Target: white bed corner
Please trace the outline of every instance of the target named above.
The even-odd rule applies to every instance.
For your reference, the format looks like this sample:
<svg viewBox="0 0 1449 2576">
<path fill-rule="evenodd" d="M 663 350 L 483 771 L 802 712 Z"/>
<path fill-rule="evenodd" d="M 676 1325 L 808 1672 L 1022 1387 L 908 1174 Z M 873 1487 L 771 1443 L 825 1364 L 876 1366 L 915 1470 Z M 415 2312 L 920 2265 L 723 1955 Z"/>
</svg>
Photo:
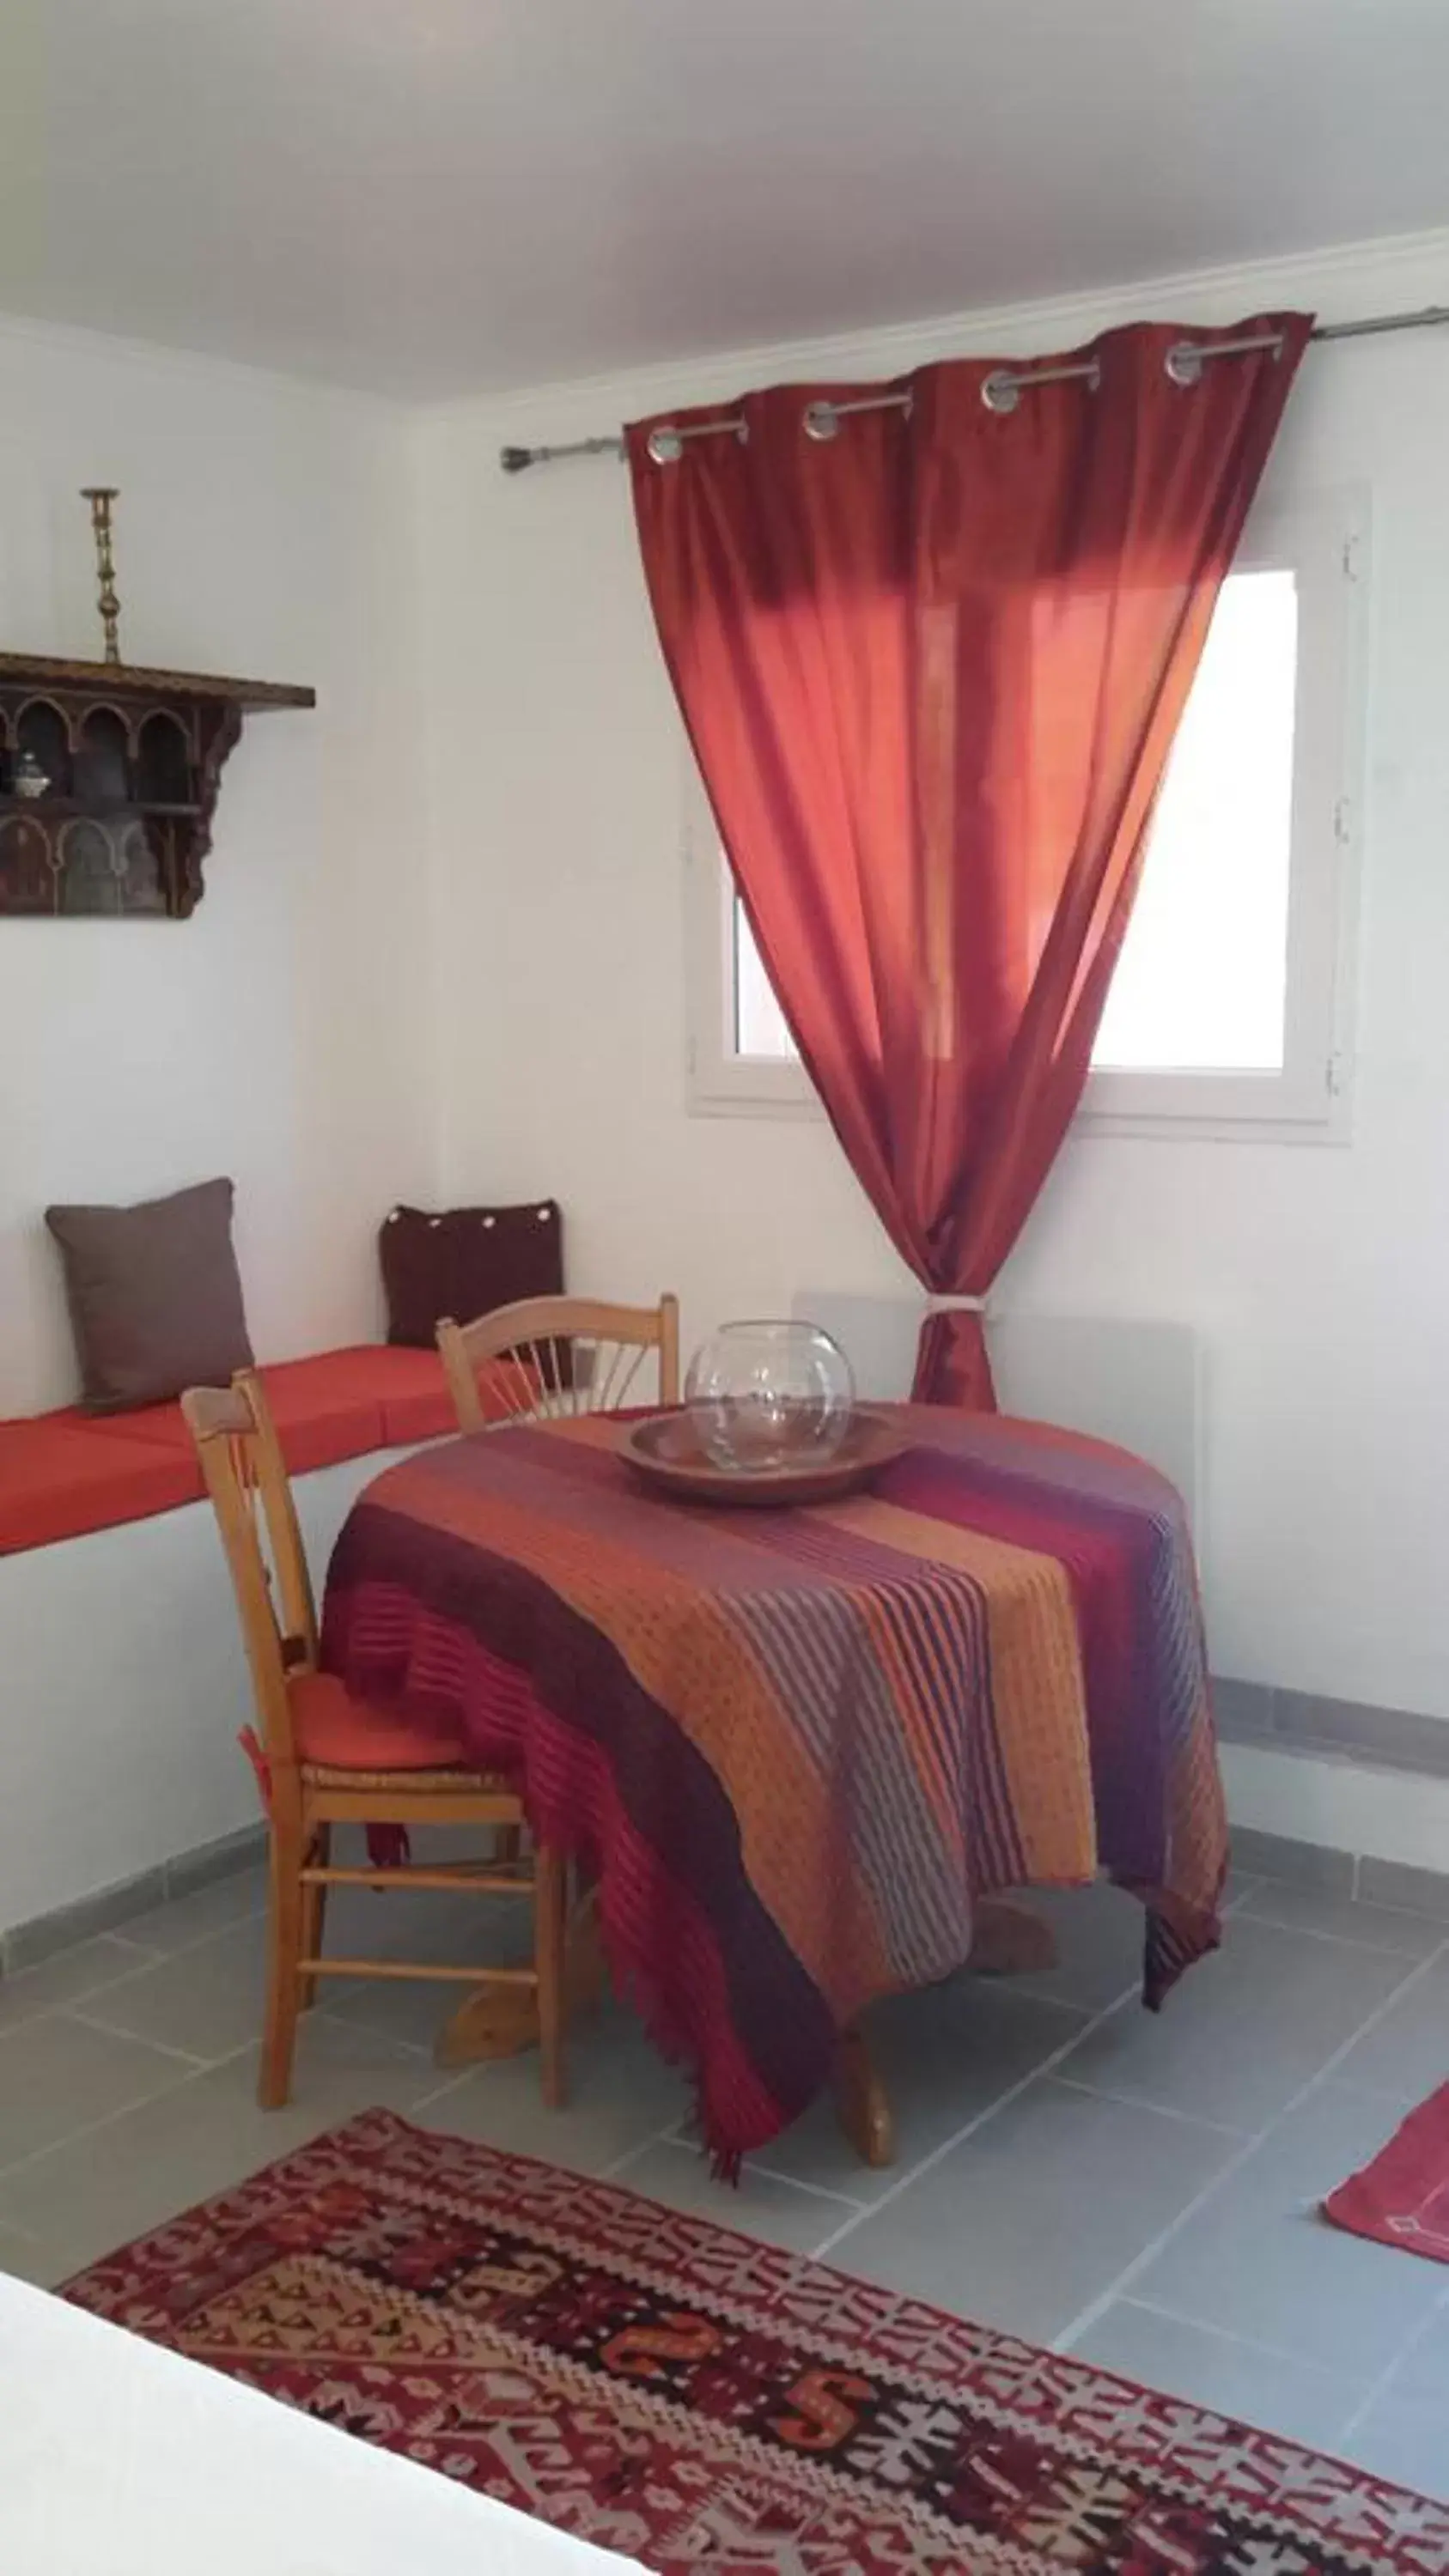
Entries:
<svg viewBox="0 0 1449 2576">
<path fill-rule="evenodd" d="M 386 2453 L 8 2277 L 0 2276 L 0 2567 L 12 2576 L 250 2576 L 396 2576 L 402 2568 L 427 2576 L 627 2576 L 637 2563 L 579 2542 L 409 2461 Z"/>
</svg>

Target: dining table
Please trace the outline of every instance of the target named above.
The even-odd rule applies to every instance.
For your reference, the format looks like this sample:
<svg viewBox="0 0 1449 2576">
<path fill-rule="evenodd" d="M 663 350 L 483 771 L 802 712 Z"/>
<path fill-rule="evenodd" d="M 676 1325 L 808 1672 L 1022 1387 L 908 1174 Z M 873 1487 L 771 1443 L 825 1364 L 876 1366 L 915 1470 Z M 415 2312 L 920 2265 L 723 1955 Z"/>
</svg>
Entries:
<svg viewBox="0 0 1449 2576">
<path fill-rule="evenodd" d="M 1194 1556 L 1182 1499 L 1155 1469 L 1125 1451 L 1050 1424 L 931 1406 L 886 1407 L 901 1446 L 863 1491 L 806 1507 L 770 1509 L 685 1501 L 650 1488 L 629 1461 L 629 1417 L 580 1414 L 447 1440 L 386 1469 L 358 1495 L 337 1538 L 325 1586 L 321 1657 L 354 1693 L 428 1729 L 450 1723 L 469 1758 L 517 1783 L 534 1837 L 580 1864 L 614 1989 L 634 2002 L 660 2049 L 692 2075 L 701 2138 L 719 2172 L 732 2175 L 834 2080 L 862 2152 L 888 2153 L 889 2115 L 861 2035 L 868 2007 L 961 1970 L 1007 1891 L 1084 1885 L 1103 1872 L 1144 1905 L 1143 2003 L 1156 2010 L 1184 1969 L 1216 1944 L 1228 1849 Z"/>
</svg>

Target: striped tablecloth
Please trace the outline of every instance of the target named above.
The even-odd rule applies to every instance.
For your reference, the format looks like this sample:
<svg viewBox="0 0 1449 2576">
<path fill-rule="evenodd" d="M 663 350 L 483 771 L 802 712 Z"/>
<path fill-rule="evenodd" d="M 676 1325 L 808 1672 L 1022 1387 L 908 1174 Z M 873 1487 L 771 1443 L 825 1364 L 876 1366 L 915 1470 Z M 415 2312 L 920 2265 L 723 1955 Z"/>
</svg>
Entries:
<svg viewBox="0 0 1449 2576">
<path fill-rule="evenodd" d="M 830 2076 L 837 2038 L 872 2000 L 946 1976 L 968 1957 L 976 1899 L 1014 1886 L 1088 1881 L 1100 1865 L 1147 1904 L 1145 2001 L 1155 2007 L 1182 1967 L 1214 1943 L 1227 1848 L 1192 1552 L 1179 1499 L 1159 1475 L 1128 1454 L 1043 1425 L 920 1407 L 898 1409 L 911 1444 L 868 1494 L 799 1512 L 728 1512 L 656 1498 L 619 1457 L 620 1424 L 606 1417 L 500 1431 L 434 1448 L 382 1473 L 355 1503 L 333 1553 L 324 1609 L 323 1659 L 358 1695 L 429 1721 L 451 1718 L 478 1759 L 518 1778 L 536 1834 L 587 1859 L 599 1876 L 602 1935 L 616 1982 L 634 1994 L 659 2045 L 694 2069 L 705 2142 L 725 2168 L 795 2119 Z"/>
</svg>

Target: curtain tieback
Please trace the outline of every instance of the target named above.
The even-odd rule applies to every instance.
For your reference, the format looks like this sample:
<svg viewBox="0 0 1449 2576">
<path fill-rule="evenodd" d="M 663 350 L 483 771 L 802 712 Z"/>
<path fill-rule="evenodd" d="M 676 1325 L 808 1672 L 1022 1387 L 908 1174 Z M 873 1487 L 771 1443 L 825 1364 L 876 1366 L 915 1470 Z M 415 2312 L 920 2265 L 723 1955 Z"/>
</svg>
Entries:
<svg viewBox="0 0 1449 2576">
<path fill-rule="evenodd" d="M 919 1340 L 911 1400 L 949 1403 L 972 1411 L 995 1410 L 987 1348 L 988 1294 L 934 1292 L 927 1295 Z"/>
</svg>

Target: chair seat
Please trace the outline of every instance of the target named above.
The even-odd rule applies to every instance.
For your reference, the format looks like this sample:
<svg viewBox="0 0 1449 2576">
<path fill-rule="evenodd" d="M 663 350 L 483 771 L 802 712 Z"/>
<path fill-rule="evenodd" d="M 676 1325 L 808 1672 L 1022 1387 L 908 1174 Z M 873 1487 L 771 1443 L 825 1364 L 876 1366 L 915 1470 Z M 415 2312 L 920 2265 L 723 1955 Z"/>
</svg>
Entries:
<svg viewBox="0 0 1449 2576">
<path fill-rule="evenodd" d="M 448 1772 L 451 1778 L 481 1778 L 467 1759 L 466 1748 L 449 1728 L 415 1723 L 352 1697 L 338 1677 L 311 1671 L 291 1677 L 288 1687 L 297 1755 L 303 1767 L 341 1772 L 378 1774 Z"/>
<path fill-rule="evenodd" d="M 516 1787 L 502 1776 L 453 1767 L 421 1770 L 410 1767 L 368 1771 L 352 1766 L 332 1766 L 304 1761 L 300 1767 L 302 1780 L 312 1788 L 395 1793 L 404 1782 L 408 1791 L 517 1798 Z"/>
</svg>

